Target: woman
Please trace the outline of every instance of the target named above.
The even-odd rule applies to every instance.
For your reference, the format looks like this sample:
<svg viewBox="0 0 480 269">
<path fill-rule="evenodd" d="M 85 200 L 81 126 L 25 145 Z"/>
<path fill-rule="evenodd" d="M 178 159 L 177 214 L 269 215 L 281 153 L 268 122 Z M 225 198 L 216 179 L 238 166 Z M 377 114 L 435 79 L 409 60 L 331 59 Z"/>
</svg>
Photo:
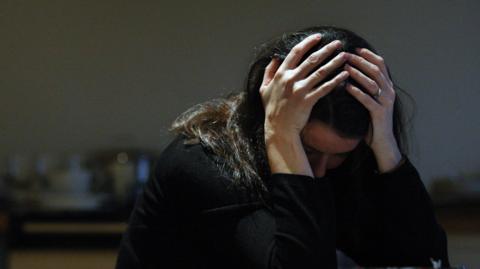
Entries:
<svg viewBox="0 0 480 269">
<path fill-rule="evenodd" d="M 429 197 L 416 170 L 406 155 L 401 106 L 385 62 L 366 41 L 348 30 L 332 27 L 314 27 L 286 34 L 262 46 L 249 71 L 244 92 L 196 106 L 187 111 L 174 122 L 172 129 L 177 135 L 157 161 L 153 175 L 136 205 L 122 242 L 116 268 L 337 268 L 336 249 L 361 266 L 430 266 L 432 259 L 448 264 L 445 233 L 436 221 Z"/>
</svg>

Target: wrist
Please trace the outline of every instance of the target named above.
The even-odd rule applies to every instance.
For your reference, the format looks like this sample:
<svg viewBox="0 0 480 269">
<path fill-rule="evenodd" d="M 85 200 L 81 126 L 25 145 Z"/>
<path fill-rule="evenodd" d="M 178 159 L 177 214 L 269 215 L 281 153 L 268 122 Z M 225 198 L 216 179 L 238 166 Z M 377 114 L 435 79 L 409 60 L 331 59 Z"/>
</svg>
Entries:
<svg viewBox="0 0 480 269">
<path fill-rule="evenodd" d="M 300 174 L 313 177 L 313 173 L 303 148 L 300 136 L 289 133 L 271 133 L 266 135 L 265 142 L 269 165 L 272 173 Z"/>
<path fill-rule="evenodd" d="M 300 138 L 300 136 L 293 133 L 284 132 L 280 132 L 271 130 L 265 130 L 265 141 L 266 145 L 270 144 L 279 143 L 290 143 L 295 140 Z"/>
<path fill-rule="evenodd" d="M 274 143 L 278 142 L 283 143 L 287 143 L 295 140 L 300 138 L 300 133 L 286 128 L 282 128 L 276 127 L 275 129 L 275 126 L 269 122 L 265 122 L 264 128 L 265 142 L 268 143 Z"/>
<path fill-rule="evenodd" d="M 385 174 L 393 172 L 400 168 L 405 162 L 406 161 L 406 157 L 402 155 L 401 159 L 400 160 L 397 164 L 397 165 L 392 168 L 382 172 L 379 171 L 379 174 Z"/>
<path fill-rule="evenodd" d="M 375 152 L 375 154 L 378 166 L 378 172 L 381 173 L 385 173 L 390 172 L 394 170 L 399 167 L 403 158 L 403 157 L 401 153 L 398 148 L 394 149 L 380 152 Z"/>
</svg>

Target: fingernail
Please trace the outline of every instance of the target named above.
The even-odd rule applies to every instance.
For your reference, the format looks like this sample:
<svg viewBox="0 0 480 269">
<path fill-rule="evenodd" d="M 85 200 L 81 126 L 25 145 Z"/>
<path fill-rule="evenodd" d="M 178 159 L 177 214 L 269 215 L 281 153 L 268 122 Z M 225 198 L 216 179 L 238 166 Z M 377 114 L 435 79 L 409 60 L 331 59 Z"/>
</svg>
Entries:
<svg viewBox="0 0 480 269">
<path fill-rule="evenodd" d="M 354 50 L 358 53 L 361 53 L 361 48 L 357 48 Z"/>
<path fill-rule="evenodd" d="M 280 60 L 282 59 L 282 55 L 281 55 L 278 53 L 274 53 L 272 57 L 273 59 Z"/>
</svg>

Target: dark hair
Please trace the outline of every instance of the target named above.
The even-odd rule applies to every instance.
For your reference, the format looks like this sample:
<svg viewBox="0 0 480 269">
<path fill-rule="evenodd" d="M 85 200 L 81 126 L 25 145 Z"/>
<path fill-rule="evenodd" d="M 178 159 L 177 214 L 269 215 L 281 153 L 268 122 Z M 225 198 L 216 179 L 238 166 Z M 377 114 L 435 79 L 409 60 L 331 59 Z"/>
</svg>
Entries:
<svg viewBox="0 0 480 269">
<path fill-rule="evenodd" d="M 326 61 L 343 51 L 356 54 L 355 48 L 366 48 L 376 53 L 375 49 L 362 38 L 348 30 L 330 26 L 319 26 L 285 34 L 262 45 L 258 48 L 255 59 L 250 66 L 243 91 L 231 94 L 227 97 L 206 102 L 195 106 L 183 113 L 172 125 L 171 130 L 178 134 L 184 134 L 190 143 L 199 142 L 221 160 L 217 164 L 222 172 L 228 177 L 233 179 L 234 185 L 245 188 L 260 197 L 268 192 L 264 184 L 270 173 L 264 142 L 264 124 L 265 114 L 259 90 L 265 69 L 272 58 L 276 57 L 283 60 L 293 47 L 307 36 L 316 33 L 321 33 L 322 37 L 319 43 L 307 53 L 302 60 L 315 51 L 334 40 L 340 40 L 343 46 Z M 310 116 L 310 120 L 319 120 L 329 125 L 341 136 L 349 138 L 363 138 L 367 134 L 370 123 L 370 117 L 367 109 L 345 90 L 345 83 L 338 86 L 330 93 L 319 100 L 314 106 Z M 407 138 L 404 129 L 403 113 L 398 91 L 402 91 L 399 87 L 395 86 L 397 94 L 394 105 L 393 118 L 393 131 L 402 155 L 407 153 Z M 359 147 L 350 155 L 353 162 L 351 169 L 359 169 L 363 161 L 371 152 L 368 147 Z M 362 89 L 354 80 L 348 79 L 349 82 Z M 343 69 L 338 69 L 329 76 L 333 77 Z"/>
</svg>

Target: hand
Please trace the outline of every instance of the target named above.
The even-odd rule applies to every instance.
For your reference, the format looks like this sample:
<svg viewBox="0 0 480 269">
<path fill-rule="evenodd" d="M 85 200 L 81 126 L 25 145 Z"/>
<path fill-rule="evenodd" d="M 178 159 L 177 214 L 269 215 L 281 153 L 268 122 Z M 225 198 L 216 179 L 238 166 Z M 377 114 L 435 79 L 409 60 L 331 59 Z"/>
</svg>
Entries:
<svg viewBox="0 0 480 269">
<path fill-rule="evenodd" d="M 273 59 L 266 68 L 261 86 L 259 90 L 265 110 L 265 140 L 269 164 L 272 173 L 290 173 L 314 176 L 302 145 L 300 134 L 307 122 L 314 104 L 322 97 L 326 95 L 349 76 L 345 70 L 329 81 L 323 81 L 330 73 L 343 65 L 346 60 L 345 53 L 341 53 L 319 68 L 317 66 L 342 45 L 339 41 L 332 42 L 313 53 L 304 61 L 300 63 L 303 55 L 313 47 L 322 38 L 318 34 L 307 37 L 293 48 L 286 57 L 281 65 L 278 59 Z M 321 82 L 320 86 L 313 88 Z"/>
<path fill-rule="evenodd" d="M 306 124 L 310 115 L 312 107 L 319 99 L 327 94 L 348 77 L 348 72 L 342 72 L 332 79 L 323 83 L 318 88 L 312 88 L 324 80 L 332 71 L 342 66 L 346 60 L 346 53 L 341 53 L 309 75 L 308 74 L 336 50 L 341 46 L 341 41 L 334 41 L 328 44 L 318 51 L 313 53 L 303 62 L 298 65 L 303 55 L 315 45 L 320 40 L 321 36 L 317 34 L 306 38 L 294 47 L 279 67 L 279 59 L 274 58 L 266 68 L 264 75 L 263 81 L 260 88 L 260 92 L 265 110 L 265 129 L 266 133 L 274 133 L 279 132 L 299 135 L 301 131 Z"/>
<path fill-rule="evenodd" d="M 393 111 L 396 94 L 391 80 L 389 77 L 383 58 L 364 48 L 357 49 L 358 55 L 352 54 L 347 54 L 348 62 L 345 66 L 345 70 L 349 72 L 350 76 L 362 86 L 369 94 L 350 84 L 347 84 L 347 91 L 352 94 L 355 98 L 367 108 L 370 113 L 372 124 L 369 133 L 366 138 L 367 143 L 372 149 L 375 154 L 380 173 L 388 172 L 393 169 L 398 165 L 402 158 L 399 148 L 393 133 Z"/>
</svg>

